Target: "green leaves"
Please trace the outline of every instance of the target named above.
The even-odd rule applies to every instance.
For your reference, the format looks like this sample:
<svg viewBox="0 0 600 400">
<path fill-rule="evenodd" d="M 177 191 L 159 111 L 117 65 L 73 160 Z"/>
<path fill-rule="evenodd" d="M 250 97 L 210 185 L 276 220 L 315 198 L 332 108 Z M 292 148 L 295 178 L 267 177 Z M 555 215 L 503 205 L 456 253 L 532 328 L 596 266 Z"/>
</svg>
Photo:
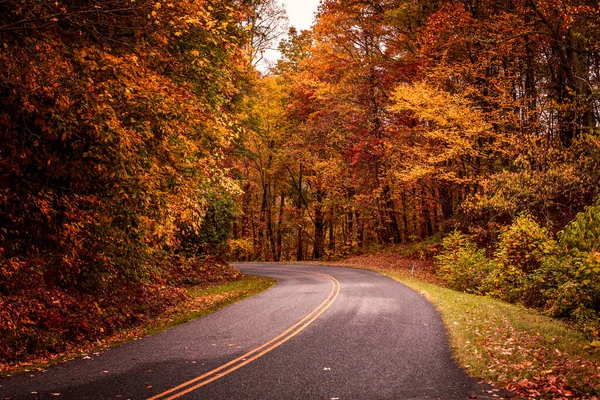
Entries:
<svg viewBox="0 0 600 400">
<path fill-rule="evenodd" d="M 598 197 L 594 205 L 586 207 L 584 211 L 577 214 L 574 220 L 567 225 L 560 235 L 560 243 L 563 247 L 577 256 L 584 256 L 587 252 L 587 262 L 594 263 L 600 250 L 600 197 Z"/>
<path fill-rule="evenodd" d="M 456 230 L 442 240 L 442 251 L 435 258 L 438 266 L 436 274 L 452 289 L 469 293 L 480 294 L 485 294 L 485 289 L 484 284 L 490 274 L 498 266 L 495 262 L 487 258 L 483 249 L 478 249 L 476 245 L 467 237 Z"/>
</svg>

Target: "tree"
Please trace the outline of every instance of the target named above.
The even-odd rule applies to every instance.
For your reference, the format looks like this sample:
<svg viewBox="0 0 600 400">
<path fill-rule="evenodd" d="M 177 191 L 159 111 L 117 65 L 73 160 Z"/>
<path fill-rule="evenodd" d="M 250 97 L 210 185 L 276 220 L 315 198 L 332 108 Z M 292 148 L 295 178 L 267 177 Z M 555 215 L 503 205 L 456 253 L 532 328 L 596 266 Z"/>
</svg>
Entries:
<svg viewBox="0 0 600 400">
<path fill-rule="evenodd" d="M 44 337 L 53 343 L 68 343 L 81 337 L 96 338 L 153 313 L 184 296 L 182 290 L 167 287 L 174 269 L 185 264 L 192 273 L 202 276 L 200 254 L 187 252 L 182 246 L 182 237 L 201 234 L 206 211 L 228 213 L 224 208 L 215 207 L 219 200 L 230 198 L 239 190 L 223 167 L 224 150 L 228 148 L 237 134 L 233 120 L 238 94 L 249 72 L 244 52 L 247 37 L 241 23 L 246 11 L 242 3 L 217 0 L 203 1 L 178 0 L 167 4 L 148 0 L 45 1 L 11 0 L 0 2 L 0 172 L 0 301 L 5 312 L 0 325 L 0 336 L 13 338 L 0 351 L 2 359 L 17 357 L 21 351 L 43 351 L 49 343 L 32 339 L 20 320 L 30 320 L 53 331 Z M 226 279 L 234 275 L 233 270 L 219 269 L 219 277 Z"/>
<path fill-rule="evenodd" d="M 249 31 L 251 39 L 249 46 L 249 56 L 255 66 L 264 61 L 264 53 L 269 50 L 275 49 L 276 44 L 286 33 L 288 20 L 286 12 L 282 5 L 275 0 L 249 0 L 249 11 L 244 23 Z"/>
</svg>

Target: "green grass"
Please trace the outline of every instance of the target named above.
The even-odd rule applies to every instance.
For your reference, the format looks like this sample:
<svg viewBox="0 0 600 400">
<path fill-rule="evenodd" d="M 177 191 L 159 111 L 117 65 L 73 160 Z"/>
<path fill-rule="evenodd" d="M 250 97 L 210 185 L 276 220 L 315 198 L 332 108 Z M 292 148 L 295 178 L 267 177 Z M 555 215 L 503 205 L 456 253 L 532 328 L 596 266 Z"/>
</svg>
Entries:
<svg viewBox="0 0 600 400">
<path fill-rule="evenodd" d="M 259 293 L 271 287 L 275 282 L 273 278 L 245 275 L 242 279 L 235 281 L 214 285 L 207 287 L 192 287 L 187 290 L 191 300 L 175 313 L 169 313 L 158 320 L 158 323 L 148 328 L 146 334 L 158 332 L 189 321 L 212 313 L 230 304 Z"/>
<path fill-rule="evenodd" d="M 239 280 L 207 286 L 196 286 L 188 288 L 188 300 L 172 308 L 155 318 L 146 321 L 138 326 L 121 331 L 103 340 L 99 343 L 83 344 L 76 350 L 53 356 L 49 359 L 41 359 L 15 366 L 0 366 L 0 377 L 13 375 L 26 372 L 43 370 L 56 363 L 76 358 L 84 355 L 101 352 L 106 349 L 155 333 L 212 313 L 230 304 L 261 292 L 269 288 L 276 282 L 272 278 L 245 275 Z"/>
<path fill-rule="evenodd" d="M 410 287 L 423 295 L 439 310 L 447 330 L 453 354 L 457 362 L 473 377 L 510 390 L 526 398 L 538 399 L 584 399 L 597 400 L 600 395 L 600 350 L 592 346 L 581 333 L 559 320 L 542 315 L 535 311 L 487 297 L 468 294 L 441 287 L 440 281 L 433 273 L 431 267 L 413 260 L 386 252 L 349 258 L 340 262 L 318 263 L 322 265 L 334 265 L 371 270 L 388 276 Z M 414 275 L 409 271 L 416 264 Z"/>
<path fill-rule="evenodd" d="M 449 335 L 454 356 L 459 364 L 472 376 L 505 387 L 532 398 L 553 398 L 564 397 L 591 398 L 600 394 L 600 355 L 591 347 L 585 337 L 558 320 L 541 315 L 534 311 L 486 297 L 458 292 L 432 284 L 409 278 L 404 275 L 380 270 L 385 274 L 421 293 L 440 311 Z"/>
</svg>

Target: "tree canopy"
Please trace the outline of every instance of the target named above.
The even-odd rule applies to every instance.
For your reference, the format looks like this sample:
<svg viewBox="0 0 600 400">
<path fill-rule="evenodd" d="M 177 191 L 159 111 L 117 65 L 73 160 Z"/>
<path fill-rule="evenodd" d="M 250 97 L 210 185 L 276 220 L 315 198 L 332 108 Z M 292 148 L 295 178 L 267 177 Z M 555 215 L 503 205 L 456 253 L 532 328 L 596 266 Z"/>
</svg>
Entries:
<svg viewBox="0 0 600 400">
<path fill-rule="evenodd" d="M 0 350 L 0 358 L 11 360 L 78 337 L 96 337 L 181 299 L 183 283 L 235 278 L 236 271 L 214 261 L 220 255 L 231 259 L 279 261 L 334 258 L 379 247 L 423 240 L 456 231 L 443 243 L 478 262 L 460 263 L 449 254 L 444 261 L 500 271 L 495 282 L 535 286 L 529 277 L 563 273 L 550 265 L 572 265 L 573 275 L 560 275 L 578 287 L 582 301 L 572 306 L 600 313 L 595 290 L 597 251 L 580 243 L 595 234 L 593 220 L 600 191 L 600 6 L 593 0 L 322 0 L 311 30 L 288 29 L 283 7 L 273 0 L 52 0 L 0 0 L 0 322 L 0 336 L 12 338 Z M 546 262 L 543 255 L 518 266 L 520 243 L 551 253 L 562 247 L 559 263 Z M 278 43 L 281 57 L 266 74 L 255 69 L 265 51 Z M 55 339 L 39 344 L 29 325 L 48 327 Z M 542 299 L 513 288 L 498 295 L 522 297 L 538 307 Z M 485 258 L 497 254 L 497 266 Z M 452 267 L 442 269 L 452 279 Z"/>
</svg>

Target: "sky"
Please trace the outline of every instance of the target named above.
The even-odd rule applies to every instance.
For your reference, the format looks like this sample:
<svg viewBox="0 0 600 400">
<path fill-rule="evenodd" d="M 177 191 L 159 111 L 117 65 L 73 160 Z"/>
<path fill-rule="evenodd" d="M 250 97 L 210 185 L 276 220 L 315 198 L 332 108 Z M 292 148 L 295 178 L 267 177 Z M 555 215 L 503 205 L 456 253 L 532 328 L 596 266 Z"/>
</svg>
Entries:
<svg viewBox="0 0 600 400">
<path fill-rule="evenodd" d="M 315 12 L 316 12 L 319 4 L 319 0 L 281 0 L 281 2 L 285 7 L 287 11 L 290 26 L 294 26 L 300 31 L 304 29 L 309 29 L 313 22 Z"/>
<path fill-rule="evenodd" d="M 289 20 L 289 27 L 294 26 L 299 31 L 309 29 L 314 21 L 314 17 L 319 5 L 320 0 L 280 0 L 280 2 L 286 9 Z M 265 57 L 268 62 L 275 62 L 279 57 L 279 52 L 275 50 L 270 50 L 265 52 Z M 266 63 L 262 63 L 258 66 L 261 71 L 266 71 Z"/>
</svg>

